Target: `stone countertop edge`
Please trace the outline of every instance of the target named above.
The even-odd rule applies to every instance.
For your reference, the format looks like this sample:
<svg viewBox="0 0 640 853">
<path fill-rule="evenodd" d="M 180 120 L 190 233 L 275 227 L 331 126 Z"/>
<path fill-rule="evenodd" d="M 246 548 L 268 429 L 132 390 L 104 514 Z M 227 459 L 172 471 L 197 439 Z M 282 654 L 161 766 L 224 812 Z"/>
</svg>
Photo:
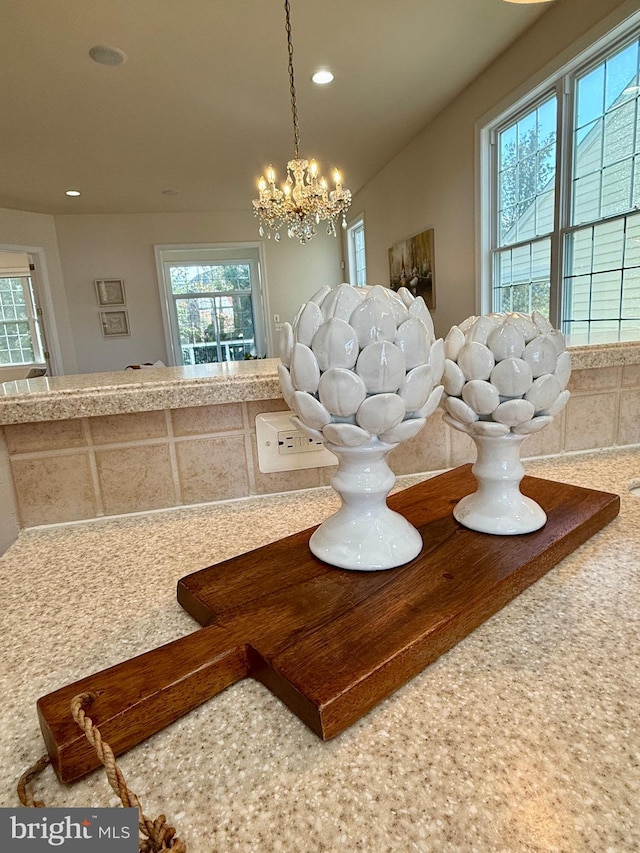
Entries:
<svg viewBox="0 0 640 853">
<path fill-rule="evenodd" d="M 118 372 L 66 375 L 14 381 L 0 384 L 0 425 L 118 414 L 278 398 L 281 394 L 277 373 L 278 358 L 219 364 L 130 370 Z M 573 370 L 621 366 L 640 363 L 640 343 L 620 343 L 569 348 Z"/>
</svg>

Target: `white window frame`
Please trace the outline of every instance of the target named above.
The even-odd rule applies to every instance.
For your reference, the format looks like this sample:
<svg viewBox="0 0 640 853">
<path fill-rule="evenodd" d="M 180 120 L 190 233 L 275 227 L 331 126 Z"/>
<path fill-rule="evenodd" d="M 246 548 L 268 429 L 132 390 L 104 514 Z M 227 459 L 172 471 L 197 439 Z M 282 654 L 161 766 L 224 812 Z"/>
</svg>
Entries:
<svg viewBox="0 0 640 853">
<path fill-rule="evenodd" d="M 350 223 L 347 229 L 347 250 L 349 274 L 349 280 L 352 285 L 359 286 L 366 284 L 366 240 L 364 216 L 363 213 Z M 355 242 L 356 236 L 361 233 L 362 234 L 364 246 L 363 251 L 364 266 L 362 268 L 364 275 L 364 280 L 359 282 L 358 277 L 359 268 L 357 261 L 357 250 Z"/>
<path fill-rule="evenodd" d="M 497 204 L 496 149 L 499 130 L 509 126 L 555 93 L 557 101 L 556 160 L 554 229 L 551 234 L 550 305 L 549 318 L 555 327 L 562 328 L 563 316 L 563 296 L 566 235 L 578 227 L 570 223 L 572 160 L 572 128 L 576 79 L 604 61 L 609 56 L 640 37 L 640 11 L 632 15 L 605 35 L 594 40 L 592 44 L 567 63 L 526 92 L 479 121 L 476 138 L 478 155 L 477 209 L 478 213 L 476 298 L 477 314 L 493 311 L 493 283 L 492 254 L 497 246 L 495 230 Z M 599 218 L 593 224 L 601 223 L 605 218 Z"/>
<path fill-rule="evenodd" d="M 272 344 L 268 337 L 265 319 L 266 286 L 264 280 L 264 268 L 263 245 L 258 242 L 244 243 L 205 244 L 155 245 L 154 250 L 166 346 L 169 364 L 173 366 L 182 365 L 182 348 L 180 343 L 175 306 L 175 299 L 171 286 L 168 269 L 171 264 L 201 261 L 215 263 L 249 263 L 252 267 L 252 288 L 251 293 L 256 347 L 259 356 L 264 356 L 271 350 Z"/>
</svg>

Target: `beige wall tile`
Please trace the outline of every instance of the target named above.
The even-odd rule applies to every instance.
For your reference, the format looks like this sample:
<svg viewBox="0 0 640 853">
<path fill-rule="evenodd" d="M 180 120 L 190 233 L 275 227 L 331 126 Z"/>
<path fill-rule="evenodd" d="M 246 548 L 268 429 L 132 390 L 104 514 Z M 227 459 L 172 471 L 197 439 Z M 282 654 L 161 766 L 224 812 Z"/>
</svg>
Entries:
<svg viewBox="0 0 640 853">
<path fill-rule="evenodd" d="M 623 391 L 621 394 L 620 405 L 620 420 L 619 427 L 618 444 L 623 445 L 640 443 L 640 391 Z"/>
<path fill-rule="evenodd" d="M 634 364 L 630 365 L 627 365 L 622 368 L 622 384 L 624 387 L 633 386 L 640 386 L 640 364 Z"/>
<path fill-rule="evenodd" d="M 237 435 L 177 442 L 176 447 L 182 502 L 187 504 L 222 500 L 249 495 L 249 484 L 243 435 Z"/>
<path fill-rule="evenodd" d="M 78 453 L 33 459 L 14 458 L 11 464 L 21 525 L 27 527 L 42 524 L 65 522 L 96 516 L 96 503 L 87 453 Z"/>
<path fill-rule="evenodd" d="M 617 388 L 619 380 L 619 368 L 615 366 L 589 369 L 577 370 L 572 371 L 568 387 L 571 392 L 585 392 Z"/>
<path fill-rule="evenodd" d="M 566 428 L 565 449 L 569 451 L 608 447 L 614 444 L 616 437 L 617 393 L 605 394 L 600 394 L 572 396 L 566 408 Z"/>
<path fill-rule="evenodd" d="M 255 431 L 255 417 L 259 414 L 274 411 L 285 411 L 289 408 L 286 403 L 282 398 L 260 401 L 250 401 L 246 402 L 249 428 Z"/>
<path fill-rule="evenodd" d="M 549 426 L 537 433 L 532 434 L 528 436 L 522 445 L 521 452 L 521 457 L 524 458 L 536 456 L 543 456 L 555 454 L 562 452 L 563 448 L 564 426 L 564 411 L 554 418 L 554 421 Z"/>
<path fill-rule="evenodd" d="M 254 470 L 256 494 L 267 494 L 315 487 L 324 484 L 323 473 L 326 469 L 335 472 L 336 468 L 332 466 L 325 468 L 310 468 L 284 472 L 264 473 L 259 471 L 255 435 L 251 435 L 251 441 Z"/>
<path fill-rule="evenodd" d="M 168 444 L 96 451 L 96 462 L 104 509 L 107 515 L 141 511 L 174 506 L 177 502 L 172 475 Z"/>
<path fill-rule="evenodd" d="M 93 417 L 88 420 L 92 438 L 95 445 L 119 442 L 135 441 L 167 435 L 166 419 L 164 411 L 153 411 L 151 412 L 129 413 L 110 416 Z"/>
<path fill-rule="evenodd" d="M 446 425 L 450 432 L 450 467 L 457 467 L 469 463 L 475 462 L 476 458 L 476 448 L 474 442 L 467 434 Z"/>
<path fill-rule="evenodd" d="M 182 436 L 239 430 L 243 428 L 241 403 L 232 403 L 171 410 L 174 435 Z"/>
<path fill-rule="evenodd" d="M 22 424 L 8 425 L 4 427 L 8 450 L 10 454 L 24 452 L 37 452 L 82 447 L 85 443 L 83 428 L 81 419 L 70 419 L 72 420 L 48 421 Z"/>
<path fill-rule="evenodd" d="M 389 454 L 388 459 L 389 466 L 397 475 L 427 472 L 446 468 L 448 464 L 447 441 L 447 431 L 450 427 L 443 422 L 441 412 L 437 411 L 427 421 L 426 425 L 413 439 L 403 442 Z"/>
</svg>

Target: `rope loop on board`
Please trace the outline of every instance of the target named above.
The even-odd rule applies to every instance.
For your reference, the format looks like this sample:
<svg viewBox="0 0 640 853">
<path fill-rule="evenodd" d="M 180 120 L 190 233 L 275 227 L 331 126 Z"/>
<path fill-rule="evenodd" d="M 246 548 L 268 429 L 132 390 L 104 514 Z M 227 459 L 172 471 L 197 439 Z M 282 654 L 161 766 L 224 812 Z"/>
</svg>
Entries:
<svg viewBox="0 0 640 853">
<path fill-rule="evenodd" d="M 174 853 L 186 853 L 186 843 L 176 836 L 176 830 L 168 824 L 165 815 L 159 815 L 154 822 L 144 814 L 138 797 L 128 786 L 121 769 L 117 763 L 112 749 L 103 739 L 98 729 L 85 711 L 97 697 L 94 693 L 85 692 L 74 697 L 70 706 L 73 719 L 81 729 L 103 765 L 110 785 L 121 801 L 123 806 L 137 808 L 139 813 L 139 830 L 142 837 L 139 840 L 139 853 L 159 853 L 170 850 Z M 31 782 L 50 764 L 49 756 L 45 754 L 26 771 L 18 780 L 17 791 L 21 804 L 26 807 L 44 808 L 46 803 L 35 799 L 30 787 Z"/>
</svg>

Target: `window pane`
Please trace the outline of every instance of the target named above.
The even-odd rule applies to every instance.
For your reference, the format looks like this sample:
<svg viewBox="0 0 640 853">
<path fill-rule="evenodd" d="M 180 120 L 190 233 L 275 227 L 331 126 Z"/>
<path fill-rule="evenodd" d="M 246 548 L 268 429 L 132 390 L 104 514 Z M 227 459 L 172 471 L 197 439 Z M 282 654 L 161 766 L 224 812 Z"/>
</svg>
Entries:
<svg viewBox="0 0 640 853">
<path fill-rule="evenodd" d="M 191 298 L 178 297 L 176 301 L 180 344 L 185 364 L 197 364 L 214 362 L 243 360 L 246 355 L 256 355 L 251 296 L 241 294 Z"/>
<path fill-rule="evenodd" d="M 624 104 L 611 112 L 607 117 L 605 124 L 605 129 L 603 151 L 603 164 L 608 165 L 633 155 L 635 142 L 635 123 L 636 117 L 635 112 L 636 102 L 632 101 Z"/>
<path fill-rule="evenodd" d="M 604 101 L 604 66 L 601 65 L 578 80 L 576 88 L 576 127 L 581 128 L 588 124 L 602 114 Z"/>
<path fill-rule="evenodd" d="M 615 221 L 603 223 L 594 227 L 592 232 L 593 246 L 593 254 L 592 267 L 594 272 L 615 269 L 621 269 L 623 260 L 624 241 L 625 237 L 624 233 L 625 219 L 620 219 Z"/>
<path fill-rule="evenodd" d="M 581 335 L 586 334 L 588 342 L 602 342 L 618 340 L 624 328 L 625 339 L 629 339 L 640 318 L 640 214 L 636 213 L 630 216 L 584 228 L 567 236 L 567 275 L 565 279 L 565 322 L 563 329 L 572 336 L 573 321 L 588 321 L 587 331 L 581 326 Z M 571 336 L 571 344 L 579 342 Z M 624 327 L 619 324 L 622 319 L 626 322 Z"/>
<path fill-rule="evenodd" d="M 592 320 L 617 320 L 620 315 L 620 307 L 622 280 L 621 271 L 612 270 L 601 273 L 594 273 L 592 281 L 591 312 L 590 316 Z"/>
<path fill-rule="evenodd" d="M 630 321 L 622 320 L 620 324 L 619 341 L 637 341 L 640 337 L 640 321 Z"/>
<path fill-rule="evenodd" d="M 624 255 L 625 261 L 625 265 L 629 267 L 640 266 L 640 214 L 627 218 L 627 224 L 625 234 L 625 251 Z"/>
<path fill-rule="evenodd" d="M 593 250 L 593 228 L 584 228 L 571 236 L 568 241 L 568 266 L 571 271 L 571 276 L 578 276 L 590 273 L 592 268 Z"/>
<path fill-rule="evenodd" d="M 0 326 L 0 364 L 5 365 L 30 363 L 34 361 L 34 351 L 28 322 L 2 322 Z"/>
<path fill-rule="evenodd" d="M 578 224 L 598 218 L 600 213 L 600 197 L 602 176 L 600 172 L 596 172 L 579 179 L 574 182 L 573 193 L 573 223 Z"/>
<path fill-rule="evenodd" d="M 625 320 L 640 319 L 640 269 L 633 269 L 624 271 L 623 276 L 622 309 L 621 315 Z"/>
<path fill-rule="evenodd" d="M 493 297 L 493 310 L 498 312 L 521 311 L 527 313 L 536 310 L 545 316 L 549 316 L 550 272 L 550 254 L 551 240 L 545 239 L 513 249 L 496 252 L 494 260 L 496 273 Z"/>
<path fill-rule="evenodd" d="M 545 233 L 553 219 L 555 170 L 556 100 L 554 96 L 507 128 L 500 132 L 498 144 L 499 156 L 498 193 L 498 244 L 502 246 L 539 236 Z"/>
<path fill-rule="evenodd" d="M 638 77 L 638 41 L 611 56 L 596 69 L 576 81 L 576 113 L 574 135 L 573 190 L 572 224 L 576 224 L 630 210 L 640 194 L 634 175 L 634 155 L 637 150 L 638 92 L 633 86 Z M 599 171 L 602 179 L 596 178 Z"/>
<path fill-rule="evenodd" d="M 637 73 L 638 67 L 638 43 L 636 42 L 623 49 L 606 62 L 605 106 L 608 110 L 620 97 Z"/>
<path fill-rule="evenodd" d="M 631 201 L 632 161 L 628 160 L 604 169 L 602 176 L 602 191 L 601 216 L 609 216 L 630 209 Z"/>
<path fill-rule="evenodd" d="M 237 290 L 251 290 L 250 264 L 175 265 L 171 264 L 170 269 L 171 290 L 174 294 L 230 292 Z"/>
<path fill-rule="evenodd" d="M 568 318 L 573 321 L 584 320 L 588 320 L 590 315 L 591 289 L 591 275 L 568 277 L 565 283 L 565 306 Z"/>
<path fill-rule="evenodd" d="M 31 325 L 29 321 L 31 316 L 31 303 L 27 300 L 30 284 L 28 277 L 2 277 L 0 281 L 0 365 L 33 363 L 36 359 Z"/>
</svg>

